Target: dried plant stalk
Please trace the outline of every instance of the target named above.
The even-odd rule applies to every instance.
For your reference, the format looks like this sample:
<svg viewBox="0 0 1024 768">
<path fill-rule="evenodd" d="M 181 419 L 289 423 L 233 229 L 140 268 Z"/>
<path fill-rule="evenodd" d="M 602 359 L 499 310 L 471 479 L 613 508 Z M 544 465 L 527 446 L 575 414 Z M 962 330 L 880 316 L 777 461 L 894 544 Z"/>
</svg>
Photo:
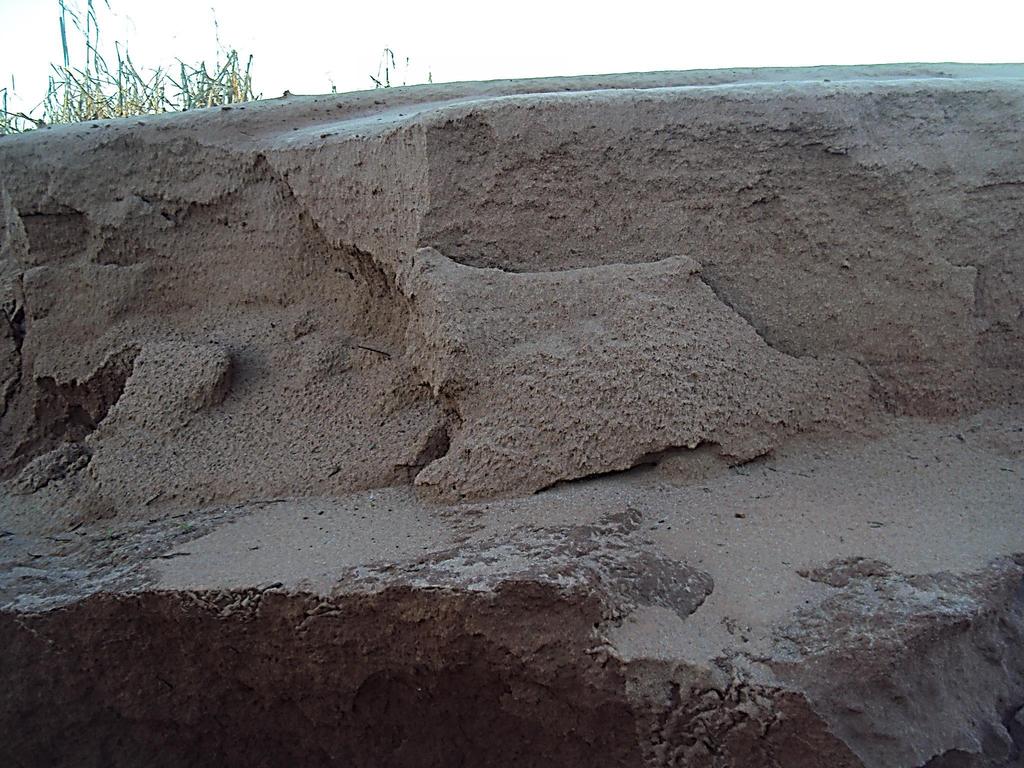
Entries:
<svg viewBox="0 0 1024 768">
<path fill-rule="evenodd" d="M 163 68 L 137 68 L 127 51 L 115 43 L 116 65 L 112 70 L 100 51 L 98 21 L 93 0 L 88 0 L 84 21 L 62 0 L 58 0 L 63 66 L 53 65 L 45 97 L 41 105 L 43 116 L 41 120 L 22 113 L 9 112 L 7 106 L 8 89 L 0 89 L 0 136 L 42 126 L 153 114 L 230 104 L 257 99 L 252 86 L 252 55 L 244 61 L 235 49 L 222 51 L 212 71 L 202 61 L 195 67 L 179 61 L 179 76 L 176 80 Z M 68 20 L 83 37 L 85 53 L 83 66 L 72 66 L 68 42 Z"/>
</svg>

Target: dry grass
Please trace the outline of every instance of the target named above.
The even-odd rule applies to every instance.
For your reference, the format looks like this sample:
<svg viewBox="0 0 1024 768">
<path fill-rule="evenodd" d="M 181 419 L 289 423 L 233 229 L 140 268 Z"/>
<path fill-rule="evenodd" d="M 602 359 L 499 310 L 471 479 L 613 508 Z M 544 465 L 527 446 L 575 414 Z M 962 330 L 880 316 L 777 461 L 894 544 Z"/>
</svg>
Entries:
<svg viewBox="0 0 1024 768">
<path fill-rule="evenodd" d="M 252 56 L 244 61 L 235 49 L 221 49 L 215 64 L 208 68 L 204 61 L 195 66 L 178 61 L 176 77 L 164 68 L 141 68 L 136 66 L 127 51 L 115 43 L 116 66 L 111 67 L 100 52 L 99 27 L 94 0 L 87 0 L 84 18 L 69 8 L 63 0 L 59 1 L 63 65 L 53 65 L 46 94 L 41 104 L 42 118 L 7 111 L 7 89 L 0 90 L 0 135 L 51 125 L 181 111 L 258 99 L 252 88 Z M 76 66 L 71 65 L 68 42 L 69 21 L 83 38 L 85 54 L 83 63 Z"/>
<path fill-rule="evenodd" d="M 197 67 L 190 67 L 180 62 L 180 77 L 178 81 L 170 80 L 177 89 L 176 108 L 183 110 L 229 104 L 256 99 L 253 91 L 251 72 L 253 57 L 249 56 L 243 68 L 237 51 L 233 49 L 226 52 L 224 64 L 217 63 L 212 72 L 208 72 L 204 62 Z"/>
<path fill-rule="evenodd" d="M 13 133 L 18 133 L 38 127 L 42 127 L 45 123 L 41 120 L 21 112 L 13 112 L 8 110 L 8 88 L 0 88 L 0 136 Z"/>
<path fill-rule="evenodd" d="M 99 55 L 91 68 L 54 67 L 44 104 L 44 121 L 50 125 L 187 110 L 252 100 L 256 98 L 252 88 L 252 56 L 242 68 L 237 50 L 226 51 L 224 64 L 218 63 L 210 70 L 205 63 L 193 66 L 180 62 L 177 80 L 162 68 L 139 70 L 127 53 L 122 54 L 118 46 L 116 68 L 111 70 Z"/>
</svg>

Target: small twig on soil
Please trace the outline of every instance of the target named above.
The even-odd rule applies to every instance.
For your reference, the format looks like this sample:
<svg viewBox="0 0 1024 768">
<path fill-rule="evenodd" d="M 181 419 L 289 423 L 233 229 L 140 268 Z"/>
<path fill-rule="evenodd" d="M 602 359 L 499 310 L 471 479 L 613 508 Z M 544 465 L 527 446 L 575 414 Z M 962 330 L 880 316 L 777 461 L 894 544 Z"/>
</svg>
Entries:
<svg viewBox="0 0 1024 768">
<path fill-rule="evenodd" d="M 383 356 L 390 359 L 391 357 L 390 353 L 382 350 L 367 346 L 356 344 L 356 348 L 362 349 L 368 351 L 374 352 Z"/>
</svg>

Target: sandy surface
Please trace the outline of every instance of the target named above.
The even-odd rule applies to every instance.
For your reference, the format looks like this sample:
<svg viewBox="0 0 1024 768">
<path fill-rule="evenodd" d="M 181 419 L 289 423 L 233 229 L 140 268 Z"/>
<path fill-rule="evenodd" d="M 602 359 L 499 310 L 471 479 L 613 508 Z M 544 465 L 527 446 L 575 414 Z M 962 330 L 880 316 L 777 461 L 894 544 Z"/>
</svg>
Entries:
<svg viewBox="0 0 1024 768">
<path fill-rule="evenodd" d="M 160 589 L 232 589 L 262 582 L 279 582 L 287 588 L 329 590 L 348 569 L 403 561 L 508 534 L 515 529 L 593 523 L 628 506 L 642 513 L 643 523 L 635 533 L 636 543 L 708 571 L 716 588 L 698 611 L 684 621 L 675 616 L 673 631 L 651 636 L 644 625 L 634 638 L 629 625 L 651 618 L 645 610 L 614 633 L 625 654 L 644 653 L 706 663 L 731 646 L 756 654 L 765 651 L 774 626 L 802 605 L 819 600 L 831 590 L 798 574 L 839 558 L 859 557 L 882 560 L 904 574 L 978 570 L 997 557 L 1024 551 L 1024 412 L 990 411 L 960 422 L 932 423 L 903 420 L 890 425 L 892 433 L 875 439 L 792 444 L 773 456 L 735 468 L 716 467 L 698 480 L 665 464 L 550 490 L 532 498 L 448 507 L 425 504 L 409 489 L 384 489 L 337 499 L 306 499 L 273 503 L 167 553 L 176 557 L 154 561 Z"/>
</svg>

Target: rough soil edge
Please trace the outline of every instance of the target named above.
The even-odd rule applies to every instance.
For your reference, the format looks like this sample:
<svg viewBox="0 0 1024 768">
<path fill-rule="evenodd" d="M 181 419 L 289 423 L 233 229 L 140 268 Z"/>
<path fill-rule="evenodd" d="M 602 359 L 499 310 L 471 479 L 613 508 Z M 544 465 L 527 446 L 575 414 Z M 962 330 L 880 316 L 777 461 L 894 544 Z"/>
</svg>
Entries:
<svg viewBox="0 0 1024 768">
<path fill-rule="evenodd" d="M 825 765 L 858 765 L 799 696 L 762 687 L 736 686 L 724 690 L 682 691 L 673 683 L 664 699 L 638 701 L 627 691 L 625 666 L 595 646 L 595 627 L 603 617 L 597 600 L 529 582 L 508 582 L 493 594 L 391 588 L 375 594 L 331 598 L 258 589 L 232 593 L 147 593 L 118 597 L 104 594 L 42 616 L 0 616 L 0 638 L 14 652 L 3 656 L 0 675 L 8 684 L 0 722 L 7 723 L 0 752 L 9 765 L 78 765 L 105 754 L 106 765 L 257 765 L 448 766 L 455 760 L 468 765 L 523 766 L 573 766 L 672 765 L 689 754 L 687 765 Z"/>
</svg>

